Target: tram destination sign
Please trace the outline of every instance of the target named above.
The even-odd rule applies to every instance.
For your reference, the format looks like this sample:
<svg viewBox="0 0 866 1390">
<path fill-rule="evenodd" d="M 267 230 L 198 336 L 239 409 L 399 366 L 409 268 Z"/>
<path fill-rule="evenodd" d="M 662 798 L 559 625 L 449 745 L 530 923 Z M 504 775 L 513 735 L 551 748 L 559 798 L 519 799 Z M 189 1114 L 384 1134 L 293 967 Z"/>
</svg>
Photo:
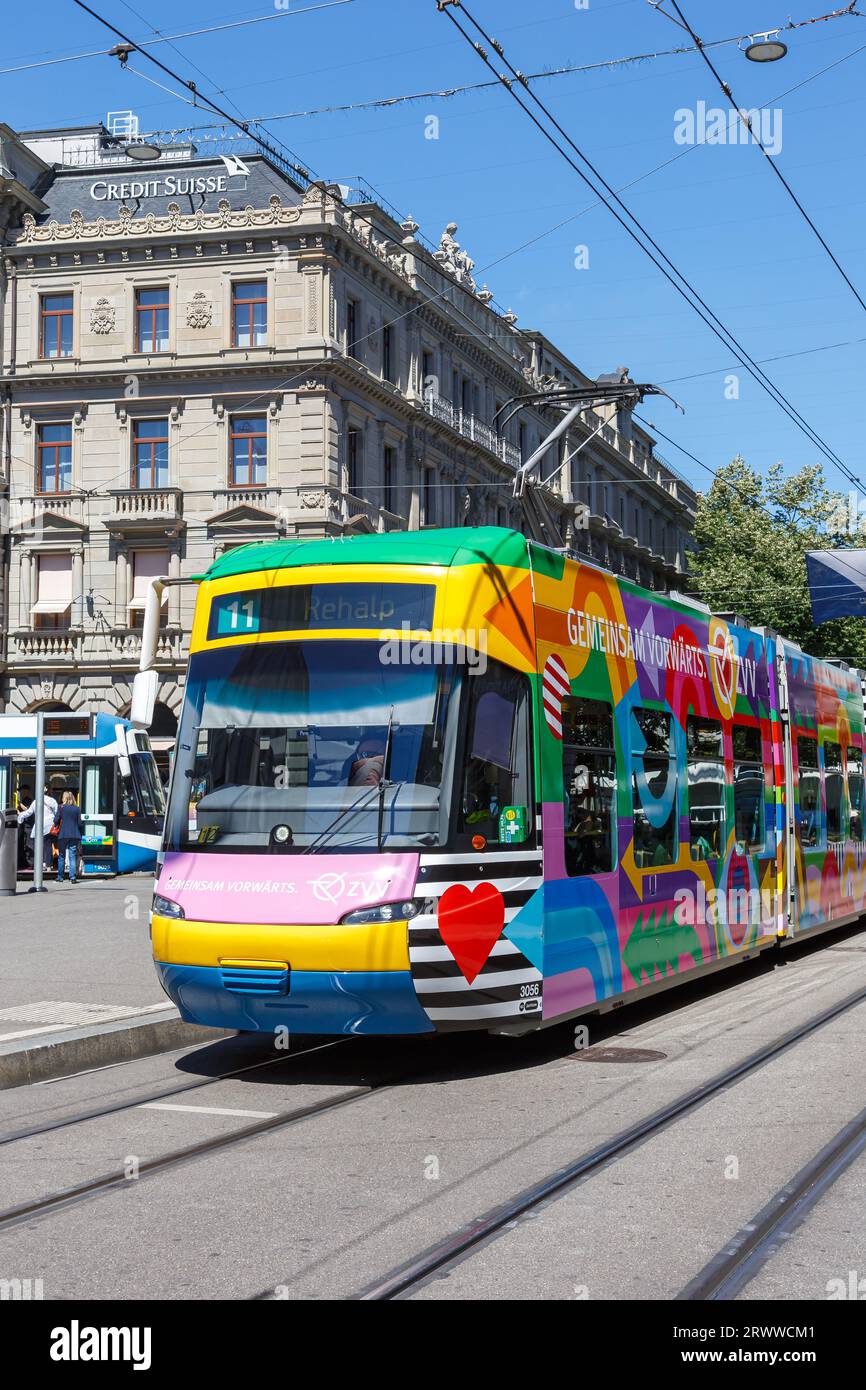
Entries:
<svg viewBox="0 0 866 1390">
<path fill-rule="evenodd" d="M 91 726 L 91 718 L 89 714 L 82 715 L 70 713 L 52 713 L 43 715 L 43 733 L 45 738 L 90 738 L 92 733 Z"/>
<path fill-rule="evenodd" d="M 207 639 L 287 631 L 326 629 L 390 629 L 407 623 L 411 630 L 428 630 L 432 627 L 436 592 L 435 584 L 375 581 L 284 585 L 269 589 L 259 589 L 221 595 L 212 604 Z"/>
</svg>

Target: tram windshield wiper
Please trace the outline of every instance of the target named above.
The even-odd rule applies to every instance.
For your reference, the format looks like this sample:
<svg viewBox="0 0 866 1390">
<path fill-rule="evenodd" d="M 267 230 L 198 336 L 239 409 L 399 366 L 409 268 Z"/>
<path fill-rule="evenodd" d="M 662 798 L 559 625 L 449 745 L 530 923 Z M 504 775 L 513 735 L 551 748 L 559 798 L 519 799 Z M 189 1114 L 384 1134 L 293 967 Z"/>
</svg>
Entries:
<svg viewBox="0 0 866 1390">
<path fill-rule="evenodd" d="M 379 793 L 379 785 L 368 788 L 368 791 L 354 803 L 341 809 L 333 821 L 318 834 L 302 852 L 304 854 L 312 853 L 329 840 L 347 817 L 363 810 L 371 805 Z"/>
<path fill-rule="evenodd" d="M 381 852 L 383 847 L 385 804 L 386 789 L 390 784 L 388 776 L 389 771 L 394 717 L 394 708 L 393 703 L 390 707 L 386 736 L 383 760 L 382 775 L 378 786 L 379 798 L 377 832 L 377 851 Z"/>
</svg>

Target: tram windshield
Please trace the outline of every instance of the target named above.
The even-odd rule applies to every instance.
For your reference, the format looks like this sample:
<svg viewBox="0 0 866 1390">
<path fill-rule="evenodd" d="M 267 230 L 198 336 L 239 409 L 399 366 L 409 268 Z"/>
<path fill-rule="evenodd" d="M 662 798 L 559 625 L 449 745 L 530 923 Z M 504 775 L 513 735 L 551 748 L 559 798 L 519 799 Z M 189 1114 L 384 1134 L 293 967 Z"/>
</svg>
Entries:
<svg viewBox="0 0 866 1390">
<path fill-rule="evenodd" d="M 523 678 L 492 661 L 484 674 L 470 675 L 456 653 L 444 661 L 388 664 L 380 642 L 324 639 L 233 647 L 198 654 L 191 658 L 165 837 L 167 849 L 320 853 L 422 849 L 484 832 L 486 839 L 497 840 L 500 809 L 514 802 L 529 804 L 528 689 Z"/>
<path fill-rule="evenodd" d="M 160 818 L 165 812 L 164 793 L 153 756 L 150 752 L 134 752 L 129 757 L 130 771 L 129 776 L 120 778 L 120 807 L 122 814 Z"/>
<path fill-rule="evenodd" d="M 247 646 L 199 654 L 191 660 L 185 707 L 178 738 L 167 841 L 170 848 L 280 850 L 321 849 L 377 847 L 380 791 L 388 753 L 388 778 L 402 785 L 386 789 L 386 841 L 406 846 L 437 843 L 442 741 L 451 683 L 442 670 L 383 666 L 378 643 L 313 641 Z"/>
</svg>

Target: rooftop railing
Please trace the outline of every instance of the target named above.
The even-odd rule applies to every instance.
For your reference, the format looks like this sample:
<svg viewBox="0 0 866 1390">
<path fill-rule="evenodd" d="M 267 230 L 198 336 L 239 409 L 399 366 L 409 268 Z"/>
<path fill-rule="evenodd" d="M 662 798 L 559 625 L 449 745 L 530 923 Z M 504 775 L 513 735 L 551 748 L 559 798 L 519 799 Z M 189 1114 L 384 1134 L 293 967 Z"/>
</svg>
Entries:
<svg viewBox="0 0 866 1390">
<path fill-rule="evenodd" d="M 514 469 L 520 466 L 521 459 L 519 449 L 501 436 L 477 416 L 464 410 L 445 398 L 426 392 L 423 399 L 424 409 L 434 418 L 448 425 L 466 438 L 477 444 Z"/>
</svg>

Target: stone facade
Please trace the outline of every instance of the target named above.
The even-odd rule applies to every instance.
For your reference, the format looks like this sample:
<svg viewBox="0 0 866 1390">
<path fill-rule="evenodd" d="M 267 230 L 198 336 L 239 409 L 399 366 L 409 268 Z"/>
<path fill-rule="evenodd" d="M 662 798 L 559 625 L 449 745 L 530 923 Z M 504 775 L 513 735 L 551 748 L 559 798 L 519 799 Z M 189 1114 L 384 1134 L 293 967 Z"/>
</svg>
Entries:
<svg viewBox="0 0 866 1390">
<path fill-rule="evenodd" d="M 552 408 L 520 410 L 501 434 L 492 422 L 505 403 L 546 383 L 586 384 L 589 380 L 541 335 L 494 311 L 449 223 L 437 250 L 424 249 L 411 218 L 400 224 L 374 202 L 346 204 L 340 192 L 296 177 L 260 156 L 245 157 L 244 172 L 173 149 L 157 165 L 135 165 L 97 129 L 80 137 L 96 154 L 72 167 L 49 167 L 36 156 L 49 145 L 36 132 L 26 136 L 38 196 L 0 186 L 6 216 L 2 290 L 3 455 L 7 518 L 4 707 L 16 711 L 52 704 L 125 711 L 140 647 L 140 595 L 149 573 L 193 577 L 226 548 L 255 539 L 468 524 L 523 524 L 511 491 L 515 469 L 561 416 Z M 587 417 L 569 432 L 547 500 L 576 551 L 658 589 L 677 583 L 694 512 L 695 494 L 654 452 L 652 438 L 627 417 Z M 159 654 L 161 715 L 168 738 L 180 701 L 195 588 L 169 588 Z M 242 297 L 257 298 L 255 329 Z"/>
</svg>

